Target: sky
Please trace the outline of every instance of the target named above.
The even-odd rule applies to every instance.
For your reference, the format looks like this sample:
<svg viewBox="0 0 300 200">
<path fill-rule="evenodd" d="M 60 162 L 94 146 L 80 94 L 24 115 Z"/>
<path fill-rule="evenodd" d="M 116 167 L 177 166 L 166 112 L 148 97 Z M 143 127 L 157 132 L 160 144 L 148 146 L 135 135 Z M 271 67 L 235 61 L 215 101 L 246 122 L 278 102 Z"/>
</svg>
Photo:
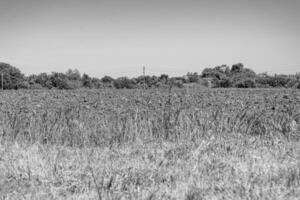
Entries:
<svg viewBox="0 0 300 200">
<path fill-rule="evenodd" d="M 69 69 L 77 69 L 81 72 L 96 77 L 107 75 L 114 77 L 126 76 L 130 77 L 141 75 L 145 65 L 147 75 L 158 75 L 165 73 L 173 76 L 184 75 L 188 72 L 200 72 L 207 67 L 213 67 L 224 64 L 230 65 L 241 62 L 258 73 L 262 72 L 292 74 L 300 71 L 300 0 L 150 0 L 5 0 L 0 0 L 0 62 L 5 62 L 17 67 L 26 75 L 44 72 L 50 73 L 54 71 L 65 72 Z"/>
</svg>

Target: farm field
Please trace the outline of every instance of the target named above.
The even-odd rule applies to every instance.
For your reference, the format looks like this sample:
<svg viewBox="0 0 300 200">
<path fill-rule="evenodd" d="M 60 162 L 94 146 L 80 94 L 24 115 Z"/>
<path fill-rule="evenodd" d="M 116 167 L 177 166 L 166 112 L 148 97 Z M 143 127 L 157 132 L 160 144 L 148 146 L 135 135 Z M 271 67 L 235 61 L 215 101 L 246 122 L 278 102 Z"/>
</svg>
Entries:
<svg viewBox="0 0 300 200">
<path fill-rule="evenodd" d="M 73 90 L 69 91 L 55 90 L 29 90 L 5 91 L 0 93 L 0 199 L 142 199 L 149 200 L 160 199 L 181 200 L 216 199 L 300 199 L 300 91 L 295 89 L 155 89 L 149 90 Z"/>
</svg>

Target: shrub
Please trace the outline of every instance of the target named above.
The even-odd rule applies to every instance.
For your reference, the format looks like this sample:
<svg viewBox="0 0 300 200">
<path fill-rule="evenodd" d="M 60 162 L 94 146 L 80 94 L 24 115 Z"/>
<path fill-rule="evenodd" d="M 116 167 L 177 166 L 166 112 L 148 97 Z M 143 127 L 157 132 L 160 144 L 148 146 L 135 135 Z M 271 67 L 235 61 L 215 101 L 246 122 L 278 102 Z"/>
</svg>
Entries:
<svg viewBox="0 0 300 200">
<path fill-rule="evenodd" d="M 21 88 L 24 81 L 25 81 L 25 77 L 24 76 L 19 69 L 6 63 L 0 63 L 0 74 L 3 74 L 3 89 L 17 89 Z M 2 83 L 2 80 L 1 81 Z"/>
<path fill-rule="evenodd" d="M 243 71 L 244 65 L 241 63 L 236 64 L 232 65 L 231 72 L 232 73 L 239 73 Z"/>
<path fill-rule="evenodd" d="M 288 85 L 293 79 L 285 75 L 279 75 L 271 76 L 265 75 L 267 76 L 262 76 L 257 78 L 256 82 L 260 84 L 261 85 L 268 85 L 272 87 L 289 87 Z"/>
<path fill-rule="evenodd" d="M 46 73 L 42 73 L 36 76 L 37 75 L 31 75 L 29 78 L 30 83 L 31 85 L 34 84 L 38 84 L 45 88 L 46 88 L 50 89 L 54 87 L 54 86 L 51 79 L 51 75 L 49 75 Z"/>
<path fill-rule="evenodd" d="M 170 81 L 170 83 L 169 83 L 172 87 L 183 88 L 184 87 L 183 82 L 182 80 L 175 78 L 171 78 Z"/>
<path fill-rule="evenodd" d="M 253 79 L 244 79 L 246 80 L 242 80 L 234 84 L 235 87 L 240 88 L 255 88 L 256 86 L 255 80 Z"/>
<path fill-rule="evenodd" d="M 114 81 L 114 86 L 118 89 L 124 89 L 122 88 L 130 89 L 134 88 L 134 86 L 131 80 L 126 77 L 122 77 L 117 79 Z"/>
<path fill-rule="evenodd" d="M 66 75 L 63 73 L 53 72 L 50 78 L 51 81 L 53 86 L 54 87 L 58 89 L 75 89 L 71 87 L 74 86 L 71 83 L 68 79 Z"/>
<path fill-rule="evenodd" d="M 193 83 L 198 82 L 199 78 L 199 74 L 198 76 L 197 72 L 193 73 L 188 72 L 190 73 L 187 74 L 188 82 Z"/>
<path fill-rule="evenodd" d="M 34 83 L 29 85 L 29 89 L 43 89 L 43 86 L 41 84 L 37 83 Z"/>
<path fill-rule="evenodd" d="M 103 86 L 103 85 L 100 79 L 96 78 L 92 78 L 91 82 L 92 84 L 92 88 L 99 89 Z"/>
<path fill-rule="evenodd" d="M 218 81 L 218 87 L 227 88 L 232 87 L 232 80 L 230 78 L 226 77 Z"/>
<path fill-rule="evenodd" d="M 111 77 L 109 76 L 105 76 L 100 80 L 104 83 L 113 83 L 114 81 L 115 80 Z"/>
<path fill-rule="evenodd" d="M 102 82 L 104 87 L 106 87 L 110 88 L 114 87 L 114 79 L 112 77 L 108 76 L 104 76 L 101 80 L 101 82 Z"/>
<path fill-rule="evenodd" d="M 92 88 L 92 80 L 87 74 L 83 74 L 82 81 L 82 86 L 86 88 Z"/>
</svg>

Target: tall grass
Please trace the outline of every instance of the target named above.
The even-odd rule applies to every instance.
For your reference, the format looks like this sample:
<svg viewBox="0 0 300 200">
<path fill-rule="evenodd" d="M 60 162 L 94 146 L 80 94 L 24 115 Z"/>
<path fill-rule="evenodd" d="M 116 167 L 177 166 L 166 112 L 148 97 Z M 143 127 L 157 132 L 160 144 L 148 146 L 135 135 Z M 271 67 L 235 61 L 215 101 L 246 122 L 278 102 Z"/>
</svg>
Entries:
<svg viewBox="0 0 300 200">
<path fill-rule="evenodd" d="M 166 89 L 164 90 L 110 90 L 98 91 L 94 90 L 64 91 L 12 91 L 0 93 L 0 199 L 136 199 L 140 200 L 167 199 L 177 200 L 220 199 L 300 199 L 300 147 L 299 143 L 300 129 L 300 90 L 276 90 L 254 89 L 248 90 L 232 89 L 200 90 Z"/>
<path fill-rule="evenodd" d="M 294 140 L 298 138 L 300 112 L 299 107 L 299 91 L 295 90 L 231 90 L 205 90 L 197 91 L 175 90 L 152 90 L 148 92 L 126 90 L 122 91 L 20 91 L 1 93 L 0 116 L 1 123 L 0 128 L 0 140 L 5 141 L 25 141 L 31 143 L 37 142 L 75 146 L 94 145 L 109 145 L 115 143 L 121 143 L 160 139 L 164 139 L 172 141 L 181 140 L 191 140 L 202 138 L 211 133 L 221 135 L 235 132 L 244 134 L 257 135 L 269 139 L 281 137 Z"/>
</svg>

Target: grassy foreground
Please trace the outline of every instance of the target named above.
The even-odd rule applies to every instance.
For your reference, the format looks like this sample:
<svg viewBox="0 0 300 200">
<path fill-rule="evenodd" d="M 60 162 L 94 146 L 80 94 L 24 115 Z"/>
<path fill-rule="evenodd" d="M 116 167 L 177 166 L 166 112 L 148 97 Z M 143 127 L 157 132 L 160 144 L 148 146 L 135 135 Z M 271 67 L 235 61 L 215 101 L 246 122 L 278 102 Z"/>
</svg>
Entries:
<svg viewBox="0 0 300 200">
<path fill-rule="evenodd" d="M 36 144 L 28 146 L 23 146 L 16 144 L 0 145 L 0 198 L 5 199 L 150 199 L 184 199 L 188 200 L 207 199 L 300 199 L 300 148 L 299 143 L 278 141 L 271 145 L 256 138 L 236 135 L 222 138 L 211 137 L 192 143 L 156 143 L 126 145 L 110 148 L 76 148 L 57 146 L 48 146 Z"/>
<path fill-rule="evenodd" d="M 209 90 L 205 91 L 174 91 L 164 92 L 158 91 L 138 94 L 121 91 L 99 93 L 91 91 L 77 92 L 64 92 L 54 91 L 41 93 L 40 91 L 29 93 L 21 91 L 2 94 L 1 100 L 0 153 L 0 199 L 153 199 L 195 200 L 202 199 L 300 199 L 300 172 L 299 91 L 291 90 Z"/>
</svg>

